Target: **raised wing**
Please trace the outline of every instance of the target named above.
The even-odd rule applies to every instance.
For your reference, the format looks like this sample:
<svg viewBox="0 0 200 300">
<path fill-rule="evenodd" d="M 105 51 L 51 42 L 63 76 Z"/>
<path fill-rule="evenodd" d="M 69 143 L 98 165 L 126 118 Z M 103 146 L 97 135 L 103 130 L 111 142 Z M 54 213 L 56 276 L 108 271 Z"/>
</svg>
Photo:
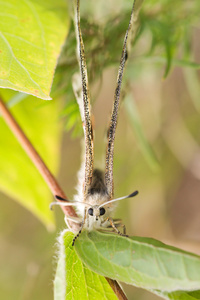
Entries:
<svg viewBox="0 0 200 300">
<path fill-rule="evenodd" d="M 131 13 L 131 15 L 127 31 L 126 32 L 124 40 L 122 52 L 119 69 L 118 72 L 117 81 L 117 85 L 115 90 L 114 99 L 110 123 L 107 134 L 108 141 L 106 155 L 105 181 L 106 186 L 110 197 L 112 200 L 113 196 L 113 191 L 114 187 L 113 182 L 113 162 L 114 146 L 115 134 L 116 130 L 117 122 L 119 107 L 120 94 L 122 81 L 123 74 L 125 63 L 127 59 L 128 54 L 127 53 L 127 42 L 130 31 L 133 23 L 134 15 L 134 11 L 135 1 L 134 1 Z"/>
<path fill-rule="evenodd" d="M 76 34 L 78 49 L 78 56 L 81 76 L 82 86 L 83 108 L 84 116 L 83 125 L 84 129 L 85 141 L 85 170 L 84 193 L 84 200 L 85 200 L 89 187 L 92 181 L 93 167 L 94 152 L 93 147 L 93 133 L 91 121 L 90 101 L 88 83 L 87 69 L 84 50 L 84 46 L 82 36 L 80 25 L 80 0 L 75 0 L 75 22 Z"/>
</svg>

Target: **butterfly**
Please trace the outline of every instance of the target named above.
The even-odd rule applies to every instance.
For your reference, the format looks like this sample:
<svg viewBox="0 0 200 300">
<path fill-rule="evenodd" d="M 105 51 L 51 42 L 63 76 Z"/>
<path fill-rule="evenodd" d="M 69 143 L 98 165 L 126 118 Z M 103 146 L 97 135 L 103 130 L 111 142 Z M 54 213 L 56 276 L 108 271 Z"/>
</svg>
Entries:
<svg viewBox="0 0 200 300">
<path fill-rule="evenodd" d="M 127 41 L 133 22 L 135 1 L 134 1 L 131 13 L 129 24 L 125 34 L 123 46 L 117 79 L 117 84 L 115 89 L 113 106 L 109 126 L 107 133 L 107 147 L 106 152 L 105 173 L 98 169 L 94 169 L 94 154 L 93 131 L 91 116 L 90 98 L 88 84 L 87 69 L 83 41 L 80 24 L 80 0 L 75 0 L 75 23 L 78 54 L 78 58 L 80 69 L 82 91 L 79 94 L 75 92 L 80 111 L 83 124 L 85 148 L 85 158 L 80 171 L 79 172 L 79 185 L 77 189 L 78 193 L 75 197 L 74 201 L 70 201 L 56 195 L 55 198 L 60 201 L 51 203 L 51 207 L 54 205 L 75 206 L 79 209 L 80 217 L 73 217 L 65 216 L 66 224 L 70 221 L 74 222 L 80 225 L 80 228 L 73 240 L 72 246 L 84 228 L 89 231 L 94 230 L 110 231 L 110 229 L 120 235 L 126 235 L 126 230 L 125 226 L 120 219 L 114 219 L 111 217 L 113 210 L 115 207 L 114 203 L 118 201 L 136 196 L 139 193 L 136 191 L 126 196 L 114 199 L 113 168 L 114 145 L 119 107 L 121 86 L 124 68 L 128 57 L 127 46 Z M 122 234 L 119 230 L 120 226 L 123 230 Z"/>
</svg>

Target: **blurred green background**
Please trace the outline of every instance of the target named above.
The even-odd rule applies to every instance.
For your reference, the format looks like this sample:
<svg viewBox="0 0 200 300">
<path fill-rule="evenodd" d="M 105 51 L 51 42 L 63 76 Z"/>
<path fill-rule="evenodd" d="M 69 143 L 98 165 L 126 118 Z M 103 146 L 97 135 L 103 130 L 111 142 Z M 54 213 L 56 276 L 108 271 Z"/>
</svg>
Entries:
<svg viewBox="0 0 200 300">
<path fill-rule="evenodd" d="M 199 77 L 200 51 L 200 29 L 199 24 L 200 4 L 199 0 L 181 1 L 164 0 L 160 1 L 144 1 L 136 28 L 137 28 L 136 38 L 131 51 L 125 72 L 120 113 L 115 144 L 114 172 L 115 196 L 119 197 L 138 189 L 140 194 L 135 198 L 120 202 L 115 215 L 123 219 L 129 235 L 149 236 L 180 248 L 200 254 L 200 151 L 199 147 L 200 139 L 200 81 Z M 53 226 L 48 226 L 48 230 L 35 215 L 1 192 L 0 229 L 0 299 L 31 300 L 53 299 L 53 281 L 56 265 L 56 239 L 65 226 L 63 214 L 59 208 L 55 209 L 56 228 L 53 232 Z M 104 168 L 105 148 L 106 141 L 105 136 L 114 94 L 118 63 L 120 58 L 123 39 L 131 11 L 132 1 L 110 0 L 92 1 L 87 0 L 81 3 L 82 27 L 90 81 L 92 105 L 95 121 L 95 163 L 97 167 Z M 62 142 L 55 140 L 55 165 L 59 163 L 58 180 L 68 197 L 72 199 L 75 192 L 76 176 L 81 160 L 81 124 L 78 110 L 71 86 L 72 76 L 78 69 L 75 54 L 75 39 L 72 25 L 70 32 L 58 64 L 51 96 L 58 104 L 59 108 L 48 122 L 45 129 L 48 136 L 54 126 L 59 126 L 60 130 L 58 136 L 62 135 Z M 52 103 L 37 99 L 35 107 L 25 105 L 26 98 L 12 108 L 17 117 L 17 110 L 25 110 L 34 118 L 44 109 L 48 112 L 52 110 Z M 160 298 L 143 290 L 123 285 L 129 299 L 149 300 Z M 19 182 L 22 192 L 24 183 L 28 189 L 27 182 L 21 178 Z M 33 137 L 32 141 L 36 148 L 40 148 L 39 141 Z M 28 132 L 28 128 L 20 118 L 20 125 Z M 7 157 L 1 157 L 0 161 L 9 161 L 9 151 Z M 52 163 L 50 158 L 46 157 L 47 165 Z M 44 202 L 53 201 L 52 196 Z M 35 189 L 32 184 L 29 189 Z M 4 127 L 2 119 L 0 125 Z M 30 119 L 29 126 L 33 125 Z M 10 151 L 15 151 L 14 147 Z"/>
</svg>

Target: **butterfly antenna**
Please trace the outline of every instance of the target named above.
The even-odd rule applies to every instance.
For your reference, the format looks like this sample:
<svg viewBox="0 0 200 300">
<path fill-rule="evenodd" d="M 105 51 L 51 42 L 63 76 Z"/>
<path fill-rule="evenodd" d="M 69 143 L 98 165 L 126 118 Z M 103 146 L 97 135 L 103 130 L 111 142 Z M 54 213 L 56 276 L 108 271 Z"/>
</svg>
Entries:
<svg viewBox="0 0 200 300">
<path fill-rule="evenodd" d="M 118 201 L 129 198 L 131 198 L 137 195 L 139 193 L 137 190 L 132 193 L 128 195 L 118 198 L 108 201 L 99 206 L 99 208 L 100 208 L 108 204 Z"/>
<path fill-rule="evenodd" d="M 67 202 L 70 201 L 57 195 L 53 196 L 58 200 Z"/>
<path fill-rule="evenodd" d="M 50 203 L 50 209 L 52 210 L 54 205 L 63 206 L 78 206 L 82 204 L 82 205 L 87 206 L 92 206 L 89 204 L 84 202 L 78 201 L 73 201 L 65 199 L 57 195 L 55 195 L 55 197 L 58 201 L 59 199 L 59 202 L 54 202 Z M 60 202 L 61 201 L 63 202 Z"/>
</svg>

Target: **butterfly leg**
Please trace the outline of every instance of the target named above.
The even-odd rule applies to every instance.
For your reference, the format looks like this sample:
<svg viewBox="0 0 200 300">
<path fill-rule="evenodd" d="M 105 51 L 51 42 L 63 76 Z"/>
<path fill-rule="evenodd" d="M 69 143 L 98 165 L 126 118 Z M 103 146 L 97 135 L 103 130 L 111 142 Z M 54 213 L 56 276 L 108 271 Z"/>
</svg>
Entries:
<svg viewBox="0 0 200 300">
<path fill-rule="evenodd" d="M 121 219 L 113 219 L 113 222 L 115 226 L 115 227 L 119 228 L 117 227 L 122 227 L 123 231 L 123 235 L 127 236 L 126 233 L 126 226 L 123 224 Z"/>
<path fill-rule="evenodd" d="M 116 233 L 122 236 L 127 236 L 126 233 L 125 225 L 123 224 L 122 224 L 121 220 L 118 219 L 114 220 L 110 217 L 107 218 L 107 219 L 110 223 L 111 227 L 113 228 Z M 117 228 L 118 227 L 123 227 L 123 233 L 120 232 Z"/>
<path fill-rule="evenodd" d="M 86 209 L 84 212 L 84 216 L 82 222 L 81 221 L 81 226 L 79 231 L 75 236 L 73 239 L 72 244 L 73 247 L 74 245 L 76 240 L 79 236 L 81 233 L 85 223 L 86 219 Z"/>
<path fill-rule="evenodd" d="M 117 234 L 119 233 L 115 231 L 111 225 L 107 226 L 109 227 L 103 228 L 98 229 L 98 231 L 106 233 L 117 233 Z M 126 228 L 124 224 L 114 224 L 116 228 L 121 227 L 122 225 L 123 229 L 123 235 L 125 236 L 129 236 L 127 235 L 126 234 Z"/>
</svg>

